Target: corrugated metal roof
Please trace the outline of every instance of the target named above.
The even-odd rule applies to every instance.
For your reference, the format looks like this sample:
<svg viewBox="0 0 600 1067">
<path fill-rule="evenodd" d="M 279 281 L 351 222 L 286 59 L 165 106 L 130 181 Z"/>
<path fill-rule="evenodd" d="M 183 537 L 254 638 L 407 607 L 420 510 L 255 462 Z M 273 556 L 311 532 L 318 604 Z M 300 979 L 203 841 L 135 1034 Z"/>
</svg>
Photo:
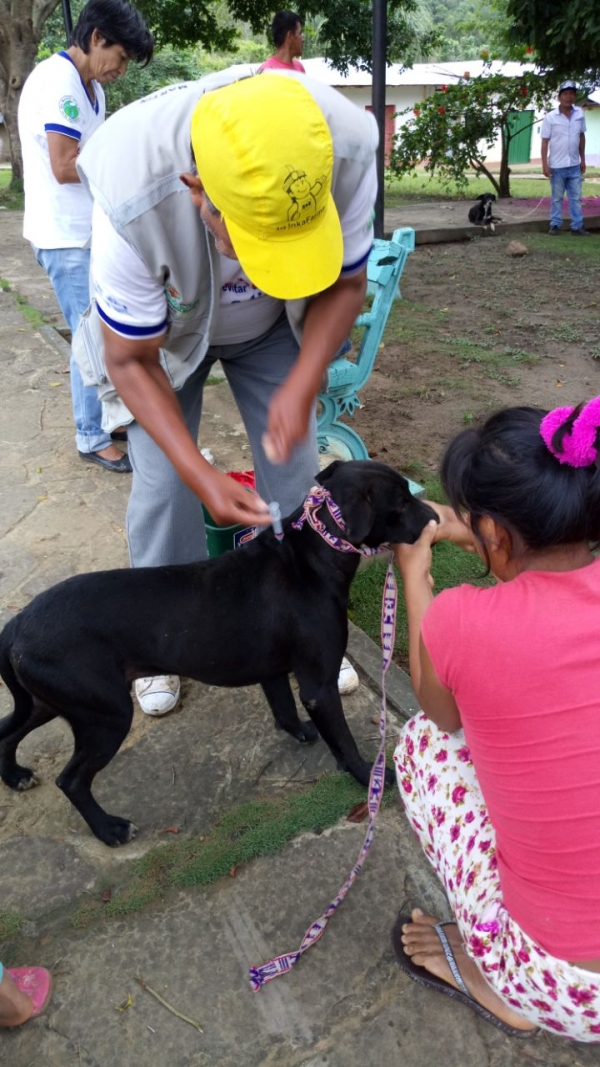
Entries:
<svg viewBox="0 0 600 1067">
<path fill-rule="evenodd" d="M 484 70 L 484 62 L 480 60 L 464 60 L 450 62 L 420 63 L 404 69 L 401 64 L 389 65 L 387 69 L 386 84 L 390 86 L 410 86 L 421 85 L 432 86 L 455 83 L 463 79 L 466 72 L 472 77 L 480 75 Z M 372 76 L 367 72 L 351 67 L 346 75 L 342 75 L 331 67 L 325 59 L 321 58 L 303 59 L 307 74 L 336 87 L 371 87 Z M 533 64 L 494 61 L 489 68 L 490 73 L 502 73 L 509 77 L 520 77 L 524 72 L 535 69 Z"/>
</svg>

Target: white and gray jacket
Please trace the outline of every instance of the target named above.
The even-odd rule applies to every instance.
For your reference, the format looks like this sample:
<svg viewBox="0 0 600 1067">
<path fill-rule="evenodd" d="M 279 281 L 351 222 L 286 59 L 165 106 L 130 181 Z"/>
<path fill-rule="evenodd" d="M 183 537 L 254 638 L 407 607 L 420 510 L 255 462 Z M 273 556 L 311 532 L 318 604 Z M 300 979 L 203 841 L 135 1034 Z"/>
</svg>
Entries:
<svg viewBox="0 0 600 1067">
<path fill-rule="evenodd" d="M 191 117 L 201 95 L 249 75 L 249 67 L 239 65 L 195 81 L 168 86 L 123 108 L 109 119 L 84 148 L 76 163 L 82 181 L 109 219 L 116 232 L 131 245 L 155 280 L 180 294 L 176 308 L 169 302 L 167 340 L 160 353 L 161 363 L 174 389 L 180 388 L 201 363 L 210 342 L 211 327 L 217 316 L 220 290 L 219 256 L 179 175 L 194 170 L 190 139 Z M 285 71 L 259 76 L 300 78 L 321 109 L 331 131 L 334 148 L 333 198 L 340 213 L 349 205 L 366 172 L 372 164 L 378 141 L 378 130 L 373 115 L 356 107 L 331 87 L 305 75 Z M 94 384 L 104 405 L 103 424 L 110 429 L 132 419 L 106 372 L 99 316 L 93 299 L 79 326 L 73 342 L 73 353 L 86 384 Z M 307 300 L 286 301 L 286 310 L 293 332 L 300 341 Z"/>
</svg>

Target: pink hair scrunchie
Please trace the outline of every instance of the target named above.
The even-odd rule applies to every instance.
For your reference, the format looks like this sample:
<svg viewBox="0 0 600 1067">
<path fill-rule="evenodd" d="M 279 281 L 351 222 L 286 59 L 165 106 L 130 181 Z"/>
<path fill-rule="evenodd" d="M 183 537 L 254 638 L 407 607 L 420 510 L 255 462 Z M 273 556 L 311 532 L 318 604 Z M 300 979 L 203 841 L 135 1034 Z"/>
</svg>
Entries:
<svg viewBox="0 0 600 1067">
<path fill-rule="evenodd" d="M 600 395 L 588 402 L 575 420 L 570 432 L 564 435 L 560 452 L 552 446 L 552 441 L 555 434 L 573 413 L 576 406 L 560 407 L 548 413 L 542 420 L 540 427 L 540 434 L 547 447 L 558 460 L 573 467 L 582 467 L 589 466 L 598 461 L 598 450 L 596 445 L 597 433 L 600 426 Z"/>
</svg>

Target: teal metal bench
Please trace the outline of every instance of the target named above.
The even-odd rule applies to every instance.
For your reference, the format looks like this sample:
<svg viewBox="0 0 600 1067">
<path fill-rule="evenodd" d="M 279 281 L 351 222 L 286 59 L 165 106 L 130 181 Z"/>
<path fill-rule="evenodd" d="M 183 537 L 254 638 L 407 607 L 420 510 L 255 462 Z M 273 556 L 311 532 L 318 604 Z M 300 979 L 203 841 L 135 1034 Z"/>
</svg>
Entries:
<svg viewBox="0 0 600 1067">
<path fill-rule="evenodd" d="M 369 459 L 369 454 L 364 443 L 356 431 L 340 420 L 343 415 L 353 417 L 360 404 L 359 393 L 370 377 L 394 300 L 401 297 L 399 282 L 408 256 L 415 248 L 415 231 L 411 228 L 401 228 L 394 231 L 391 240 L 376 239 L 367 263 L 368 295 L 372 297 L 371 308 L 356 319 L 355 326 L 364 330 L 355 360 L 350 360 L 339 354 L 330 364 L 327 374 L 327 388 L 317 396 L 320 406 L 318 417 L 318 444 L 320 453 L 332 453 L 341 459 Z M 424 491 L 415 483 L 411 483 L 411 491 L 417 496 Z"/>
</svg>

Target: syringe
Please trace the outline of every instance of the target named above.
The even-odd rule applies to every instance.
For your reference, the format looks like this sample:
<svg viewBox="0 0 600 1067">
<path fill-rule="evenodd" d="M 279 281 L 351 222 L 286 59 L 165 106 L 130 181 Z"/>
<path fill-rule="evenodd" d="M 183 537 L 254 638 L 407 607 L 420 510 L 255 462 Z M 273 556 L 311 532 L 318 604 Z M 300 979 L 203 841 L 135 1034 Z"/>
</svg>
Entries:
<svg viewBox="0 0 600 1067">
<path fill-rule="evenodd" d="M 284 534 L 282 523 L 281 512 L 278 502 L 273 501 L 269 503 L 269 512 L 270 512 L 273 529 L 276 539 L 279 541 L 283 540 Z"/>
</svg>

